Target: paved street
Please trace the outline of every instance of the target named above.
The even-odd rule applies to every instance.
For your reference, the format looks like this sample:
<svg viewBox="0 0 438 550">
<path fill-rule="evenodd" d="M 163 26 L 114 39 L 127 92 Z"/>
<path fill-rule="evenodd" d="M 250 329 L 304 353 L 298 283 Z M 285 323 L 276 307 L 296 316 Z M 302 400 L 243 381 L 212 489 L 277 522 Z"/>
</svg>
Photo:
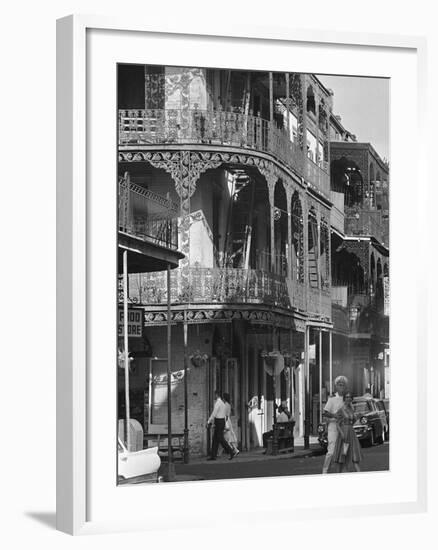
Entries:
<svg viewBox="0 0 438 550">
<path fill-rule="evenodd" d="M 324 455 L 292 458 L 288 456 L 272 459 L 247 461 L 242 453 L 242 460 L 238 457 L 230 462 L 227 457 L 221 458 L 216 461 L 197 463 L 187 465 L 175 464 L 176 473 L 180 480 L 195 479 L 209 480 L 263 477 L 317 474 L 321 473 Z M 363 448 L 363 460 L 361 466 L 363 471 L 380 471 L 389 469 L 389 443 L 369 448 Z M 161 472 L 165 475 L 167 465 L 163 464 Z"/>
</svg>

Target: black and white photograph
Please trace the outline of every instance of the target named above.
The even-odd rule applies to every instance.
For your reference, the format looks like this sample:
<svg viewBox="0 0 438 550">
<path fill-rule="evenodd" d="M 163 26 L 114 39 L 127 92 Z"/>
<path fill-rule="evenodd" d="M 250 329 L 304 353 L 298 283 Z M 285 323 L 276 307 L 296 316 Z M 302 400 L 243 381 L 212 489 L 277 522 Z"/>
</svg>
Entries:
<svg viewBox="0 0 438 550">
<path fill-rule="evenodd" d="M 390 80 L 386 78 L 119 63 L 117 67 L 117 158 L 118 234 L 117 351 L 117 434 L 117 479 L 120 485 L 325 474 L 389 471 L 391 368 L 389 329 L 390 296 L 389 197 L 390 180 L 389 137 Z"/>
</svg>

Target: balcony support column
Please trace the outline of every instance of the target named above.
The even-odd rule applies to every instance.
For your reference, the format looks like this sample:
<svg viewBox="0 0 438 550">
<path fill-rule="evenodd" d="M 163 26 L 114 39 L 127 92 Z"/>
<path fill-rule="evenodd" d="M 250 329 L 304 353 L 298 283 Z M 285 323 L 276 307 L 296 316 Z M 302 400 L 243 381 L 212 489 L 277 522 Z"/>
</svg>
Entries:
<svg viewBox="0 0 438 550">
<path fill-rule="evenodd" d="M 299 120 L 299 125 L 301 122 L 302 134 L 303 163 L 303 173 L 306 180 L 308 177 L 308 163 L 307 134 L 307 79 L 306 75 L 301 75 L 301 108 L 299 112 L 299 116 L 302 120 Z"/>
<path fill-rule="evenodd" d="M 321 424 L 322 420 L 322 390 L 323 384 L 322 377 L 323 373 L 322 368 L 322 331 L 320 327 L 319 330 L 319 421 Z"/>
<path fill-rule="evenodd" d="M 332 351 L 332 332 L 333 331 L 329 330 L 329 380 L 330 394 L 333 390 L 333 370 Z"/>
<path fill-rule="evenodd" d="M 290 140 L 290 123 L 289 119 L 290 99 L 290 92 L 289 81 L 290 83 L 289 73 L 285 73 L 285 77 L 286 97 L 286 126 L 287 134 Z"/>
<path fill-rule="evenodd" d="M 309 355 L 310 333 L 310 326 L 306 324 L 305 328 L 304 351 L 304 383 L 305 387 L 304 406 L 304 449 L 309 449 L 310 443 L 310 380 Z"/>
<path fill-rule="evenodd" d="M 269 71 L 269 93 L 270 113 L 270 122 L 272 125 L 273 119 L 274 108 L 273 89 L 273 73 Z"/>
<path fill-rule="evenodd" d="M 124 370 L 125 392 L 125 440 L 128 451 L 132 451 L 131 441 L 130 420 L 130 391 L 129 362 L 130 364 L 129 355 L 128 321 L 128 253 L 126 249 L 123 253 L 123 306 L 124 318 L 123 322 L 124 340 Z"/>
<path fill-rule="evenodd" d="M 275 186 L 277 182 L 278 178 L 273 165 L 268 162 L 266 166 L 259 165 L 258 168 L 260 172 L 265 178 L 267 184 L 268 190 L 269 203 L 270 219 L 270 255 L 271 259 L 270 264 L 271 272 L 275 272 L 275 225 L 274 221 L 275 205 Z"/>
<path fill-rule="evenodd" d="M 319 136 L 319 114 L 320 104 L 317 98 L 317 96 L 315 96 L 315 104 L 316 122 L 315 127 L 316 125 L 316 148 L 315 163 L 319 168 L 320 166 L 319 145 L 320 145 Z M 319 190 L 321 188 L 320 183 L 320 175 L 319 171 L 317 172 L 318 176 L 318 186 Z"/>
<path fill-rule="evenodd" d="M 306 192 L 303 198 L 303 236 L 304 244 L 303 242 L 304 256 L 304 282 L 305 298 L 304 302 L 305 310 L 308 311 L 309 299 L 309 267 L 308 263 L 309 261 L 308 238 L 308 230 L 309 232 L 308 223 L 308 202 L 309 198 Z"/>
<path fill-rule="evenodd" d="M 276 254 L 275 249 L 275 205 L 274 196 L 275 184 L 276 178 L 272 178 L 271 182 L 268 182 L 269 188 L 269 194 L 270 216 L 270 257 L 271 262 L 270 264 L 272 274 L 275 272 L 275 258 Z"/>
<path fill-rule="evenodd" d="M 273 147 L 272 139 L 272 135 L 274 123 L 273 124 L 274 114 L 274 109 L 273 86 L 273 73 L 269 71 L 269 120 L 268 147 L 269 151 L 272 151 Z"/>
<path fill-rule="evenodd" d="M 167 481 L 175 481 L 175 470 L 172 457 L 172 425 L 171 394 L 171 380 L 172 368 L 171 364 L 172 360 L 171 329 L 171 303 L 170 292 L 171 288 L 170 279 L 170 264 L 167 265 L 167 280 L 166 284 L 167 292 L 167 430 L 168 452 L 168 468 Z"/>
<path fill-rule="evenodd" d="M 287 264 L 287 277 L 292 280 L 293 276 L 292 255 L 292 212 L 291 203 L 293 190 L 291 186 L 289 185 L 286 190 L 287 204 L 288 228 L 287 243 L 288 241 Z"/>
<path fill-rule="evenodd" d="M 183 332 L 184 354 L 184 454 L 183 459 L 185 464 L 189 464 L 189 454 L 188 437 L 189 433 L 188 424 L 188 382 L 187 378 L 188 370 L 188 332 L 187 315 L 187 311 L 185 308 L 184 313 Z"/>
</svg>

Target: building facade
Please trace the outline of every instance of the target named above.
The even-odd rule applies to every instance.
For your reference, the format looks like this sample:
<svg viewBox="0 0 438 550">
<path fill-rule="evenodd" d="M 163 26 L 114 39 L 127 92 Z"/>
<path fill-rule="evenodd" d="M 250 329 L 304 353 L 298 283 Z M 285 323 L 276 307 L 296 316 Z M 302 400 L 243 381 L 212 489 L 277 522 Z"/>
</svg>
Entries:
<svg viewBox="0 0 438 550">
<path fill-rule="evenodd" d="M 333 361 L 335 365 L 342 364 L 350 379 L 354 391 L 359 394 L 367 392 L 376 397 L 389 397 L 389 196 L 389 164 L 380 157 L 371 144 L 357 142 L 356 137 L 344 129 L 338 116 L 331 118 L 331 186 L 333 211 L 341 212 L 344 219 L 344 227 L 338 225 L 332 233 L 332 280 L 334 347 Z"/>
<path fill-rule="evenodd" d="M 332 94 L 314 75 L 135 65 L 120 65 L 118 74 L 119 128 L 118 161 L 120 182 L 139 194 L 154 193 L 178 206 L 178 240 L 184 257 L 172 272 L 170 289 L 172 338 L 171 358 L 172 380 L 171 404 L 173 430 L 187 433 L 191 454 L 206 454 L 210 442 L 205 423 L 213 405 L 214 389 L 231 394 L 232 418 L 242 451 L 262 445 L 262 433 L 271 428 L 279 402 L 285 402 L 296 420 L 296 435 L 308 436 L 316 427 L 334 376 L 344 370 L 344 364 L 333 365 L 333 331 L 332 274 L 333 223 L 338 224 L 339 238 L 344 238 L 344 209 L 335 212 L 330 174 L 331 158 Z M 160 433 L 167 423 L 167 366 L 166 327 L 168 320 L 166 278 L 165 272 L 130 274 L 129 302 L 144 309 L 144 335 L 136 345 L 148 350 L 136 362 L 130 386 L 138 391 L 137 407 L 145 432 Z M 134 201 L 130 208 L 138 224 L 142 222 L 140 203 Z M 350 323 L 345 324 L 345 338 L 350 337 Z"/>
</svg>

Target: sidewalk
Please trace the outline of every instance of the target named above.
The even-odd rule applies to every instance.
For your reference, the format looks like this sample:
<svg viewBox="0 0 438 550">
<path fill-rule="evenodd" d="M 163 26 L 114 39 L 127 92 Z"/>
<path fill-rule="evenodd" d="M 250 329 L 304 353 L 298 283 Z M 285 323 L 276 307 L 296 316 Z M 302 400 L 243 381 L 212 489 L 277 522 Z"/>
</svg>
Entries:
<svg viewBox="0 0 438 550">
<path fill-rule="evenodd" d="M 264 449 L 260 448 L 249 451 L 241 451 L 235 459 L 241 462 L 266 461 L 285 459 L 303 458 L 309 456 L 313 456 L 322 454 L 322 450 L 316 437 L 311 436 L 309 441 L 310 445 L 310 449 L 304 449 L 304 438 L 295 438 L 294 452 L 279 453 L 277 456 L 264 454 Z M 190 457 L 190 464 L 202 464 L 208 462 L 208 457 L 204 456 L 200 457 Z M 228 460 L 228 455 L 224 455 L 216 459 L 219 461 Z"/>
<path fill-rule="evenodd" d="M 201 481 L 209 477 L 204 474 L 219 471 L 223 472 L 222 479 L 228 479 L 231 470 L 240 470 L 239 465 L 243 464 L 247 464 L 246 471 L 252 462 L 254 469 L 260 470 L 262 463 L 266 464 L 268 471 L 273 471 L 267 466 L 275 461 L 282 461 L 282 464 L 288 464 L 291 460 L 307 458 L 308 457 L 321 456 L 323 452 L 316 437 L 311 437 L 309 449 L 304 449 L 304 443 L 303 438 L 296 439 L 294 452 L 281 453 L 277 455 L 266 455 L 263 448 L 249 451 L 242 451 L 230 462 L 228 455 L 224 454 L 218 457 L 216 461 L 209 461 L 207 456 L 197 457 L 190 457 L 189 464 L 175 463 L 175 479 L 172 481 Z M 159 472 L 163 477 L 163 481 L 167 481 L 167 463 L 163 462 Z"/>
</svg>

